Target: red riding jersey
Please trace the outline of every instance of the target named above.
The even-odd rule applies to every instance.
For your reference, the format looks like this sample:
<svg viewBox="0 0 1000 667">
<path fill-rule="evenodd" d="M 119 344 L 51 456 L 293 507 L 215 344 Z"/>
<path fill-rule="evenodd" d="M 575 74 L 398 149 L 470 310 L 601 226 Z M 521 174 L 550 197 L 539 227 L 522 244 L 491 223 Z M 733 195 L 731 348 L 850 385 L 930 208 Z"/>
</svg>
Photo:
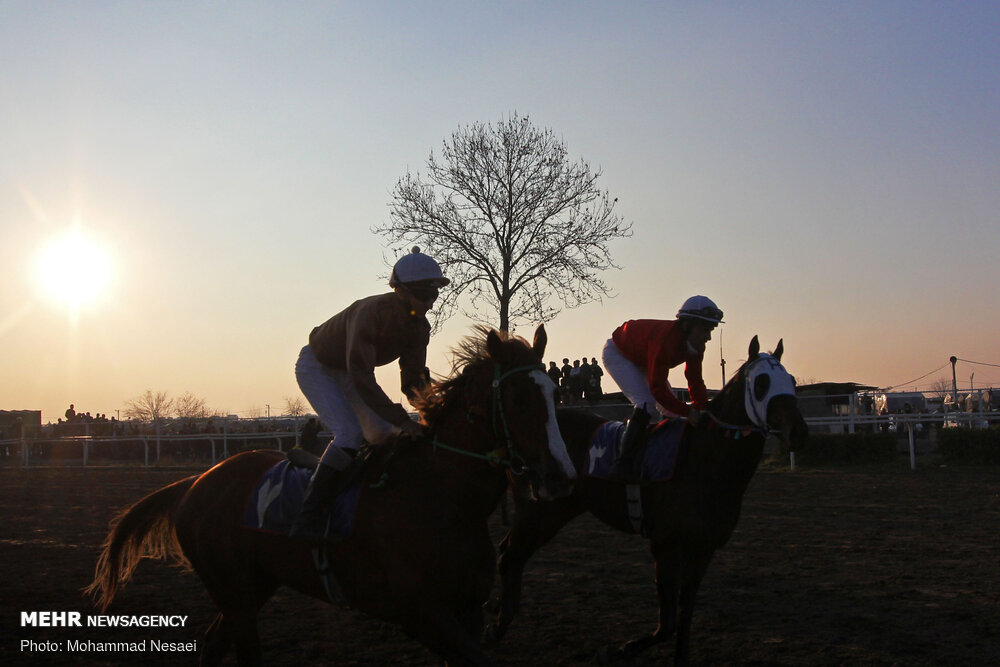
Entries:
<svg viewBox="0 0 1000 667">
<path fill-rule="evenodd" d="M 705 409 L 707 402 L 707 391 L 702 375 L 703 353 L 693 352 L 689 347 L 676 320 L 629 320 L 613 332 L 612 340 L 625 357 L 640 368 L 646 369 L 647 381 L 653 395 L 661 406 L 682 417 L 687 417 L 691 407 L 677 398 L 669 387 L 667 376 L 670 369 L 685 362 L 685 375 L 694 407 L 700 410 Z"/>
</svg>

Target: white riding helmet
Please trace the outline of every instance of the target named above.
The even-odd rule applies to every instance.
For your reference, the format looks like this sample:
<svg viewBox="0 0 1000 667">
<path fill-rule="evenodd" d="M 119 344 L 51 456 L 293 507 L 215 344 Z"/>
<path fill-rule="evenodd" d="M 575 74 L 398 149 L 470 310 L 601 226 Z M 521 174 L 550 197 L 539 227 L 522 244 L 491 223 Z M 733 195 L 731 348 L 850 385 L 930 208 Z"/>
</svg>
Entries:
<svg viewBox="0 0 1000 667">
<path fill-rule="evenodd" d="M 389 282 L 390 286 L 394 287 L 404 284 L 417 283 L 421 285 L 432 287 L 443 287 L 449 284 L 450 280 L 444 277 L 439 264 L 432 258 L 420 252 L 419 247 L 414 246 L 410 252 L 399 259 L 394 265 Z"/>
<path fill-rule="evenodd" d="M 716 324 L 723 323 L 723 313 L 712 300 L 705 296 L 698 295 L 688 298 L 681 307 L 676 316 L 678 319 L 683 318 L 688 318 L 704 320 Z"/>
</svg>

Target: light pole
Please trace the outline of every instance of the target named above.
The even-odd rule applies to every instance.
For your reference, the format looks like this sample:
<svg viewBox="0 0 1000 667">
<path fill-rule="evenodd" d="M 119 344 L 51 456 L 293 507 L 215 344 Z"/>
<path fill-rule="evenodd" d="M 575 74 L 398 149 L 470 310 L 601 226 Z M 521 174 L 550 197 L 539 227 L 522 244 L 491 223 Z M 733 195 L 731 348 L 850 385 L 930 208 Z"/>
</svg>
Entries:
<svg viewBox="0 0 1000 667">
<path fill-rule="evenodd" d="M 956 369 L 957 357 L 953 355 L 950 360 L 952 366 L 953 384 L 953 400 L 957 402 L 958 400 L 957 382 L 956 375 Z"/>
<path fill-rule="evenodd" d="M 722 374 L 722 387 L 724 387 L 726 383 L 726 374 L 725 372 L 726 362 L 723 355 L 722 336 L 722 332 L 720 327 L 719 333 L 720 355 L 720 362 Z"/>
</svg>

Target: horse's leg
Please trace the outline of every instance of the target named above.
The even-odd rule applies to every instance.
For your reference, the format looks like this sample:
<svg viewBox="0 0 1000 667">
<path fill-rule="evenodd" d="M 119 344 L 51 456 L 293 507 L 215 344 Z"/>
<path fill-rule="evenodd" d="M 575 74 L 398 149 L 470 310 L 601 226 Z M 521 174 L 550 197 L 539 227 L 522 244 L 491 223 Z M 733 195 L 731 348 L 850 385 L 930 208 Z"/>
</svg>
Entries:
<svg viewBox="0 0 1000 667">
<path fill-rule="evenodd" d="M 271 581 L 259 581 L 240 590 L 235 587 L 244 583 L 229 581 L 227 586 L 221 585 L 221 581 L 203 578 L 206 588 L 220 610 L 220 614 L 213 621 L 206 633 L 201 659 L 202 666 L 219 665 L 231 646 L 235 645 L 238 665 L 259 666 L 262 661 L 257 621 L 258 612 L 263 605 L 273 594 L 278 586 Z"/>
<path fill-rule="evenodd" d="M 243 609 L 227 613 L 227 620 L 232 630 L 233 639 L 236 645 L 237 663 L 242 667 L 256 667 L 262 664 L 262 658 L 257 619 L 259 608 Z"/>
<path fill-rule="evenodd" d="M 440 608 L 418 610 L 405 628 L 410 636 L 443 657 L 448 667 L 464 666 L 479 667 L 491 667 L 495 664 L 481 649 L 478 639 L 478 634 L 473 635 L 468 631 L 476 624 L 467 619 L 460 619 L 454 614 Z M 481 608 L 477 612 L 481 620 Z"/>
<path fill-rule="evenodd" d="M 205 634 L 204 643 L 200 658 L 200 664 L 204 667 L 213 667 L 221 663 L 232 644 L 232 638 L 224 626 L 226 617 L 220 612 L 212 622 Z"/>
<path fill-rule="evenodd" d="M 680 558 L 676 551 L 653 543 L 651 547 L 655 562 L 655 580 L 659 610 L 659 621 L 656 630 L 651 634 L 630 641 L 620 646 L 608 646 L 599 651 L 598 657 L 601 662 L 605 663 L 623 659 L 631 659 L 653 646 L 670 638 L 676 630 L 677 620 L 678 591 L 681 586 L 680 579 L 681 575 Z"/>
<path fill-rule="evenodd" d="M 699 588 L 713 554 L 710 550 L 708 553 L 690 555 L 683 560 L 683 566 L 679 599 L 680 614 L 678 623 L 675 653 L 675 665 L 682 666 L 689 664 L 690 652 L 689 644 L 690 640 L 690 633 L 697 592 Z"/>
<path fill-rule="evenodd" d="M 563 526 L 582 511 L 577 502 L 571 498 L 564 501 L 539 502 L 526 502 L 517 504 L 515 522 L 498 547 L 498 571 L 500 582 L 497 617 L 495 621 L 487 626 L 484 639 L 490 642 L 498 641 L 504 636 L 520 605 L 523 570 L 527 562 L 535 551 L 552 539 Z"/>
</svg>

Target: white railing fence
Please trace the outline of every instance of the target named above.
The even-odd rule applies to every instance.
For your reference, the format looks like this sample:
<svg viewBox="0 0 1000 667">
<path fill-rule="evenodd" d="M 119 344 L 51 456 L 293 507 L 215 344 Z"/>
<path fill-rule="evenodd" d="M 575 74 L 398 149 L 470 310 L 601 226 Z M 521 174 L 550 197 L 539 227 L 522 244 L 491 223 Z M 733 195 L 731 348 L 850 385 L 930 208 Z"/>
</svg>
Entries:
<svg viewBox="0 0 1000 667">
<path fill-rule="evenodd" d="M 228 434 L 224 433 L 203 433 L 176 435 L 78 436 L 56 438 L 32 438 L 0 440 L 0 466 L 46 467 L 59 466 L 151 466 L 176 467 L 212 465 L 236 453 L 256 449 L 271 449 L 286 451 L 298 445 L 300 434 L 295 431 L 280 432 Z M 331 434 L 321 432 L 320 437 L 330 438 Z"/>
<path fill-rule="evenodd" d="M 300 444 L 300 433 L 296 430 L 277 431 L 261 433 L 229 432 L 225 430 L 214 433 L 171 434 L 157 433 L 113 436 L 83 435 L 56 437 L 31 437 L 0 440 L 0 467 L 116 466 L 203 467 L 212 465 L 238 452 L 256 449 L 272 449 L 286 451 Z M 922 429 L 958 427 L 984 428 L 993 425 L 1000 425 L 1000 411 L 978 412 L 910 413 L 875 415 L 853 414 L 823 417 L 805 417 L 813 432 L 851 433 L 862 430 L 894 431 L 908 439 L 912 468 L 916 465 L 915 439 Z M 604 406 L 618 408 L 622 414 L 629 414 L 631 406 Z M 328 441 L 332 433 L 319 433 L 320 442 Z M 794 456 L 790 462 L 794 470 Z"/>
</svg>

